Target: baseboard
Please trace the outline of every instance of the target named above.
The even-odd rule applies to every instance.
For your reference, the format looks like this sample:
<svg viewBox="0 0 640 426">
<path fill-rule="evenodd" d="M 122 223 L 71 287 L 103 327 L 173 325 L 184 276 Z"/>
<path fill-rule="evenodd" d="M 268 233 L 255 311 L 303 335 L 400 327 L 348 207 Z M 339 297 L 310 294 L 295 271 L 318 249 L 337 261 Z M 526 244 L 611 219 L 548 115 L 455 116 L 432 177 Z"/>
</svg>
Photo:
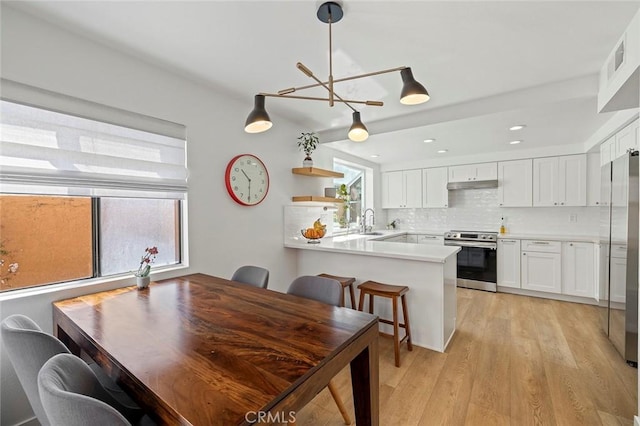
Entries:
<svg viewBox="0 0 640 426">
<path fill-rule="evenodd" d="M 40 424 L 35 416 L 31 418 L 26 420 L 22 422 L 15 425 L 16 426 L 40 426 Z"/>
<path fill-rule="evenodd" d="M 640 426 L 640 418 L 638 416 L 634 416 L 634 426 Z"/>
</svg>

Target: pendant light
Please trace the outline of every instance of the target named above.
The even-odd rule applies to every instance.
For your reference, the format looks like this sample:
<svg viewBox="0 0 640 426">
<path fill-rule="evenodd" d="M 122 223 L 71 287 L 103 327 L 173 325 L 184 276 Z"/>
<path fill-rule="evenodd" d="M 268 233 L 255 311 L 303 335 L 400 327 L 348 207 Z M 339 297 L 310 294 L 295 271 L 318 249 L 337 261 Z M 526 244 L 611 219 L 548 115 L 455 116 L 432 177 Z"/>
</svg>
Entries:
<svg viewBox="0 0 640 426">
<path fill-rule="evenodd" d="M 428 101 L 430 97 L 424 86 L 415 80 L 411 68 L 404 66 L 347 77 L 334 79 L 333 70 L 332 24 L 341 20 L 344 14 L 342 6 L 335 2 L 330 1 L 321 4 L 317 12 L 317 16 L 320 21 L 328 24 L 329 32 L 329 75 L 326 81 L 320 80 L 310 69 L 300 62 L 296 64 L 297 68 L 308 77 L 316 82 L 305 86 L 287 88 L 274 93 L 260 93 L 256 95 L 254 108 L 247 118 L 245 125 L 245 131 L 249 133 L 256 133 L 263 132 L 272 127 L 272 123 L 265 109 L 265 97 L 285 98 L 328 102 L 329 106 L 333 107 L 335 103 L 343 103 L 353 111 L 353 122 L 348 133 L 349 140 L 360 142 L 368 139 L 368 132 L 366 127 L 362 122 L 359 111 L 354 108 L 351 104 L 360 104 L 368 106 L 384 106 L 382 101 L 344 99 L 333 90 L 335 83 L 399 71 L 403 82 L 400 98 L 401 103 L 407 105 L 416 105 Z M 328 91 L 328 97 L 299 96 L 295 92 L 320 86 Z"/>
</svg>

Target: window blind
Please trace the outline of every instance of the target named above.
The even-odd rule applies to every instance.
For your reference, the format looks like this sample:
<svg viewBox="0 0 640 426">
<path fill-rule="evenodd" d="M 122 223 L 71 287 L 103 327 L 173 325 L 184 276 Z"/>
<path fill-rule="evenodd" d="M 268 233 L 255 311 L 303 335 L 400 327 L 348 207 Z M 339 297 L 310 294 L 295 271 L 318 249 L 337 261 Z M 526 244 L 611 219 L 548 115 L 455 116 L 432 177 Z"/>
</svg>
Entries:
<svg viewBox="0 0 640 426">
<path fill-rule="evenodd" d="M 184 126 L 37 89 L 15 83 L 10 84 L 18 90 L 7 90 L 4 79 L 0 104 L 0 191 L 4 193 L 28 193 L 103 196 L 165 198 L 183 198 L 187 191 L 186 144 L 186 130 Z M 26 100 L 30 105 L 15 101 L 15 96 Z M 93 117 L 77 116 L 78 111 Z M 73 115 L 59 110 L 73 111 Z M 112 122 L 126 122 L 126 126 Z"/>
</svg>

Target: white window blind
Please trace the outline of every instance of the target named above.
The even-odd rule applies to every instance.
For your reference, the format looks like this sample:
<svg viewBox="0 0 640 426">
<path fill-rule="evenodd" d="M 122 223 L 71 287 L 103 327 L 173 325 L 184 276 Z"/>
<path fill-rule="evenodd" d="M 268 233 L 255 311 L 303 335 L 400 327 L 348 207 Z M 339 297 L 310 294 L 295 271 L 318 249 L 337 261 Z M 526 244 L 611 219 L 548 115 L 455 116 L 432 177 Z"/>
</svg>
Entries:
<svg viewBox="0 0 640 426">
<path fill-rule="evenodd" d="M 19 97 L 45 105 L 49 108 L 27 105 L 7 99 L 4 79 L 0 105 L 0 191 L 4 193 L 31 193 L 100 196 L 167 198 L 183 198 L 187 190 L 186 143 L 186 129 L 182 126 L 66 96 L 56 95 L 27 86 L 17 85 Z M 127 126 L 60 112 L 60 108 L 75 112 L 81 111 L 98 118 L 126 122 Z M 153 133 L 147 128 L 159 129 L 166 134 Z M 54 103 L 58 111 L 50 110 Z M 139 130 L 128 126 L 146 129 Z"/>
</svg>

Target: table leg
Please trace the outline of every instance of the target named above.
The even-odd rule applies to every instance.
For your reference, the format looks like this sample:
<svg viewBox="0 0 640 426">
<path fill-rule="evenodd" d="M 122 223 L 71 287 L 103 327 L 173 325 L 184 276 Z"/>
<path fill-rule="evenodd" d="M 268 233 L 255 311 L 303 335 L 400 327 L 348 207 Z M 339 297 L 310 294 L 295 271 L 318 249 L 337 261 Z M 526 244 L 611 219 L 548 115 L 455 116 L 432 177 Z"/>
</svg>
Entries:
<svg viewBox="0 0 640 426">
<path fill-rule="evenodd" d="M 355 423 L 359 426 L 379 426 L 379 366 L 378 341 L 377 337 L 370 342 L 372 343 L 350 362 L 351 369 L 352 385 L 354 401 L 355 415 Z"/>
<path fill-rule="evenodd" d="M 56 325 L 55 330 L 56 337 L 68 348 L 71 353 L 77 356 L 81 356 L 81 349 L 79 345 L 71 339 L 71 337 L 58 325 Z"/>
</svg>

